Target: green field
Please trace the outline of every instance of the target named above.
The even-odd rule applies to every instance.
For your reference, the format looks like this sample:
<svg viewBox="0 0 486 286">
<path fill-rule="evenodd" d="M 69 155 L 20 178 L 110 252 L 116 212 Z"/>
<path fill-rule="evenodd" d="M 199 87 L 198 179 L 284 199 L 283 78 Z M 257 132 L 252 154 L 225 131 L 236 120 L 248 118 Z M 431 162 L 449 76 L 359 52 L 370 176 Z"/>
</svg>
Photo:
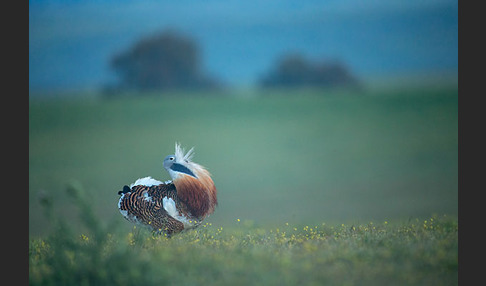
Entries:
<svg viewBox="0 0 486 286">
<path fill-rule="evenodd" d="M 437 87 L 432 88 L 382 89 L 358 93 L 316 90 L 229 92 L 216 95 L 202 94 L 165 94 L 161 96 L 49 100 L 31 98 L 29 106 L 29 215 L 31 284 L 66 281 L 75 277 L 88 277 L 92 283 L 106 285 L 109 281 L 129 285 L 136 279 L 146 279 L 148 285 L 169 280 L 168 284 L 205 284 L 209 281 L 218 281 L 222 285 L 235 281 L 241 284 L 320 284 L 328 282 L 332 285 L 363 284 L 426 285 L 457 285 L 458 87 Z M 219 207 L 205 222 L 212 225 L 170 239 L 154 238 L 142 230 L 133 231 L 133 226 L 122 218 L 117 209 L 117 190 L 143 176 L 151 176 L 160 180 L 170 179 L 162 166 L 163 157 L 173 152 L 175 140 L 188 148 L 195 146 L 195 161 L 209 168 L 218 189 Z M 85 225 L 86 212 L 80 210 L 66 192 L 69 185 L 77 186 L 92 212 L 90 219 L 100 225 L 93 230 L 92 222 Z M 52 202 L 51 220 L 44 215 L 40 200 Z M 58 230 L 59 217 L 70 231 Z M 99 265 L 114 264 L 101 272 Z"/>
<path fill-rule="evenodd" d="M 385 221 L 346 225 L 331 225 L 324 223 L 312 225 L 275 224 L 273 228 L 255 226 L 252 222 L 237 220 L 229 227 L 225 228 L 206 223 L 195 230 L 189 230 L 169 239 L 164 236 L 153 236 L 145 229 L 134 227 L 132 231 L 126 232 L 112 226 L 105 228 L 100 224 L 97 216 L 92 212 L 90 203 L 79 187 L 69 187 L 69 192 L 74 198 L 83 214 L 86 232 L 78 232 L 70 227 L 68 222 L 61 218 L 53 219 L 56 223 L 55 231 L 45 238 L 31 239 L 29 243 L 29 285 L 458 285 L 458 226 L 456 218 L 445 216 L 433 216 L 425 220 L 416 219 L 401 223 Z M 53 210 L 45 200 L 46 210 Z"/>
</svg>

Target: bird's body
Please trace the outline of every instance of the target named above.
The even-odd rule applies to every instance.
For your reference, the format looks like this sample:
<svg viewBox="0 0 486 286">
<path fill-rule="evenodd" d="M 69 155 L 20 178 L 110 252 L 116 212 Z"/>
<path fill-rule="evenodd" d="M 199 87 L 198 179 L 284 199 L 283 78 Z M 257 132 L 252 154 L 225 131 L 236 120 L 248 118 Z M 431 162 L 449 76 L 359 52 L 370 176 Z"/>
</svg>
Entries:
<svg viewBox="0 0 486 286">
<path fill-rule="evenodd" d="M 141 178 L 129 186 L 124 186 L 123 190 L 118 192 L 121 196 L 118 203 L 118 207 L 122 215 L 131 222 L 148 226 L 155 232 L 170 235 L 177 233 L 185 229 L 197 227 L 203 219 L 213 212 L 217 204 L 217 191 L 208 171 L 203 167 L 191 161 L 192 155 L 192 149 L 185 154 L 177 143 L 175 155 L 169 155 L 164 160 L 164 166 L 171 177 L 171 181 L 162 182 L 149 177 Z"/>
</svg>

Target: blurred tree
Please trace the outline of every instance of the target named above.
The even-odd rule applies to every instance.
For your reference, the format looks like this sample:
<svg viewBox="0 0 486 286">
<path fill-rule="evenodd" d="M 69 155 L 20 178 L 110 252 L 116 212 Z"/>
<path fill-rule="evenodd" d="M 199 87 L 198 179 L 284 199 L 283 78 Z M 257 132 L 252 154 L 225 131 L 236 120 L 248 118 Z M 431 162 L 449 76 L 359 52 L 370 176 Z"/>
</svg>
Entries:
<svg viewBox="0 0 486 286">
<path fill-rule="evenodd" d="M 289 54 L 284 56 L 276 63 L 276 67 L 260 80 L 260 84 L 265 87 L 291 87 L 308 86 L 331 87 L 359 87 L 359 82 L 351 73 L 345 65 L 339 62 L 312 62 L 307 60 L 302 56 L 298 54 Z"/>
<path fill-rule="evenodd" d="M 210 78 L 203 73 L 201 69 L 201 62 L 198 48 L 194 41 L 173 31 L 165 31 L 142 39 L 131 47 L 128 51 L 114 56 L 110 62 L 110 66 L 116 73 L 120 79 L 119 86 L 109 88 L 113 90 L 122 89 L 132 89 L 144 91 L 148 91 L 170 89 L 188 89 L 211 88 L 216 86 L 216 81 Z"/>
</svg>

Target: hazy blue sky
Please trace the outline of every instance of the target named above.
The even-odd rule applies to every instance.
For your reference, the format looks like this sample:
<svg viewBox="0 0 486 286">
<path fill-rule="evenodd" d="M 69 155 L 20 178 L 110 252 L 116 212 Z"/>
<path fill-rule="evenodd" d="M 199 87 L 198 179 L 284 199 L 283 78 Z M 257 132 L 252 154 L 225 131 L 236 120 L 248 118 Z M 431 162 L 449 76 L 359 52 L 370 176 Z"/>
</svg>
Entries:
<svg viewBox="0 0 486 286">
<path fill-rule="evenodd" d="M 136 41 L 143 37 L 168 28 L 176 29 L 197 40 L 201 51 L 205 70 L 231 84 L 245 85 L 253 83 L 268 70 L 278 57 L 288 51 L 300 52 L 313 60 L 338 59 L 344 62 L 361 78 L 370 78 L 387 75 L 422 74 L 441 72 L 458 72 L 458 0 L 375 0 L 361 1 L 357 0 L 297 1 L 252 0 L 240 1 L 231 0 L 219 1 L 214 0 L 144 1 L 30 1 L 29 3 L 29 78 L 31 90 L 57 88 L 75 89 L 95 88 L 115 79 L 113 72 L 109 70 L 108 61 L 115 54 L 126 50 Z"/>
</svg>

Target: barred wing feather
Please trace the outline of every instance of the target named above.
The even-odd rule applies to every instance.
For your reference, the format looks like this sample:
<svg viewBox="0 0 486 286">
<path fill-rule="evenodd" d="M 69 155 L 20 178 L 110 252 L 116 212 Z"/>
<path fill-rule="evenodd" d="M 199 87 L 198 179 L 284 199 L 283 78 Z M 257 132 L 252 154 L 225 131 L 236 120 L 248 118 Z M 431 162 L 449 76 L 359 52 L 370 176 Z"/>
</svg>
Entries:
<svg viewBox="0 0 486 286">
<path fill-rule="evenodd" d="M 185 205 L 178 198 L 174 183 L 162 184 L 148 186 L 144 185 L 124 186 L 123 191 L 118 192 L 121 196 L 119 200 L 118 206 L 121 213 L 126 219 L 134 223 L 141 224 L 150 227 L 154 231 L 160 233 L 165 233 L 169 235 L 197 225 L 197 221 L 192 218 Z"/>
</svg>

